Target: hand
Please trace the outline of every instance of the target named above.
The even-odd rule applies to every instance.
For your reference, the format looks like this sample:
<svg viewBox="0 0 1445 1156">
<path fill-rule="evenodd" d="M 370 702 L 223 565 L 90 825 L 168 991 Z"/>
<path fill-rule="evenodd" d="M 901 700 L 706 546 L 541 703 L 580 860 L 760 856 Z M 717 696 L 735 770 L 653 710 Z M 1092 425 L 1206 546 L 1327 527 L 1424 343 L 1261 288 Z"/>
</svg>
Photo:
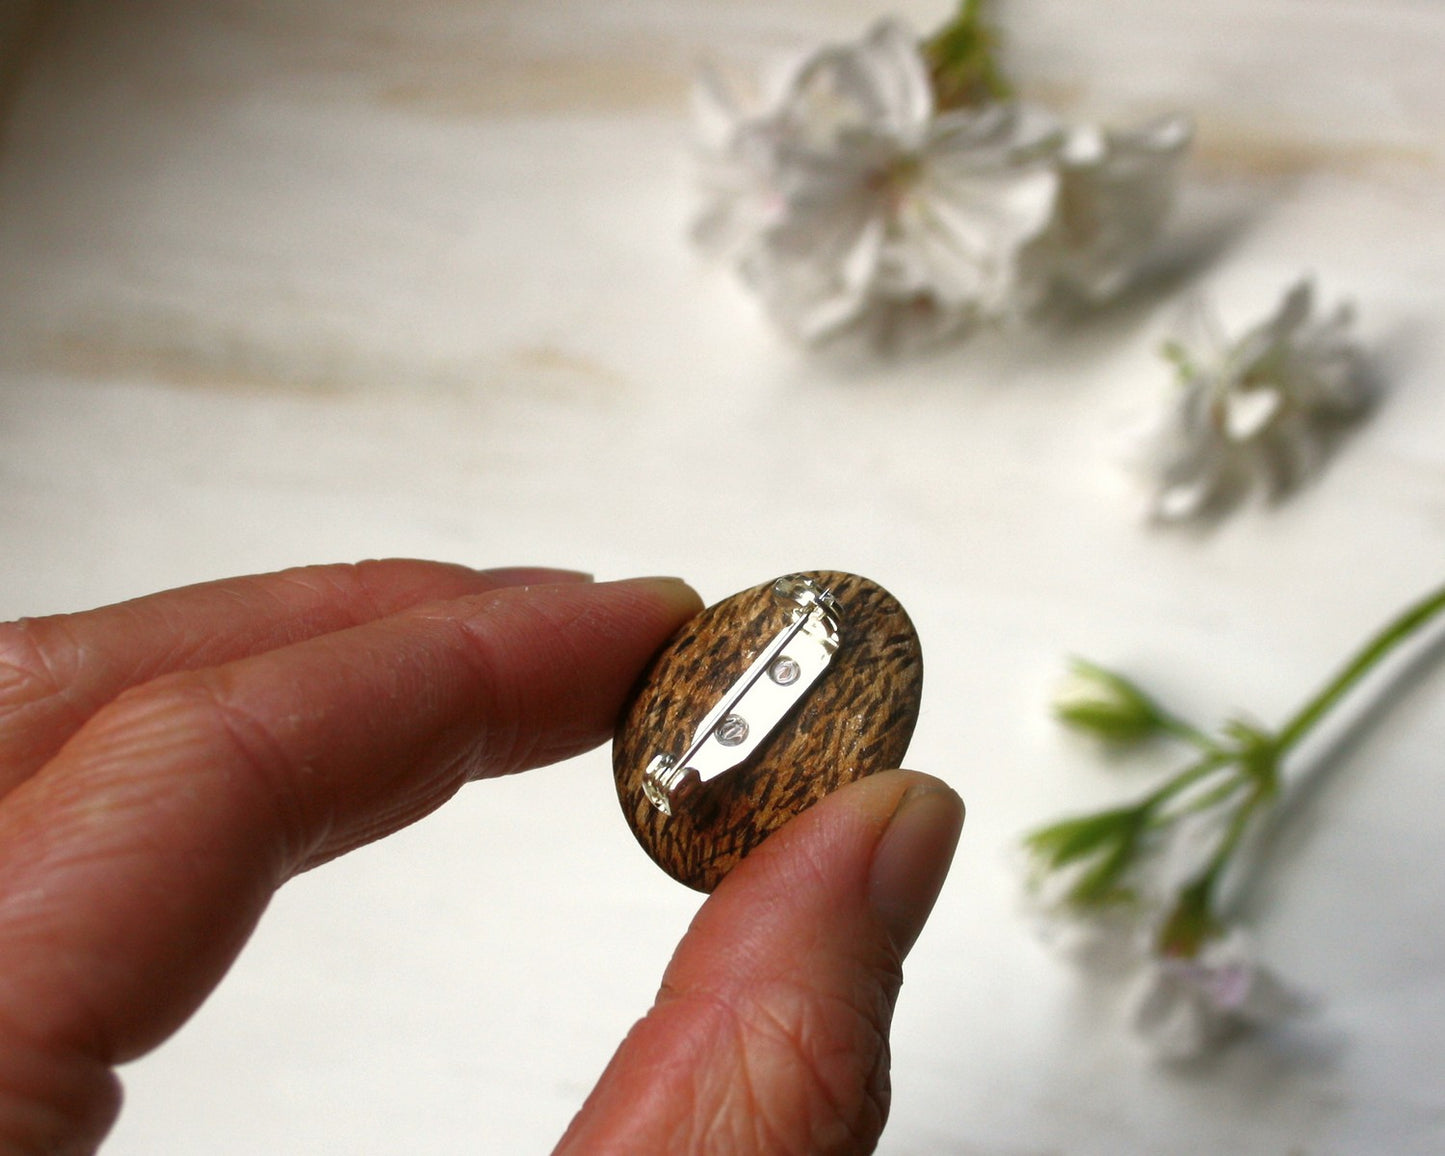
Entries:
<svg viewBox="0 0 1445 1156">
<path fill-rule="evenodd" d="M 230 965 L 277 886 L 296 873 L 397 829 L 437 807 L 467 780 L 517 771 L 570 756 L 604 741 L 642 664 L 700 603 L 682 582 L 648 579 L 595 585 L 570 571 L 475 571 L 434 563 L 391 561 L 304 569 L 190 587 L 91 612 L 0 625 L 0 1154 L 91 1152 L 119 1110 L 114 1066 L 154 1048 L 192 1013 Z M 962 804 L 940 781 L 891 771 L 848 786 L 774 834 L 704 904 L 668 968 L 656 1006 L 630 1033 L 561 1144 L 562 1151 L 862 1152 L 873 1147 L 887 1112 L 887 1030 L 901 966 L 941 887 L 962 822 Z"/>
</svg>

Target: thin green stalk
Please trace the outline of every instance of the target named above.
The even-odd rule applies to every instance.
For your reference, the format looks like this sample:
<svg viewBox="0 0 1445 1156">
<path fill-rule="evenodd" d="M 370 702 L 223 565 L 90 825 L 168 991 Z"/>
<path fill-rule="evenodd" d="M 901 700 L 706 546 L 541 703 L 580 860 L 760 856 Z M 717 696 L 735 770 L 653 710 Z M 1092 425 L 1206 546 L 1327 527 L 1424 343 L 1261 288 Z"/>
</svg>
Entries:
<svg viewBox="0 0 1445 1156">
<path fill-rule="evenodd" d="M 1156 810 L 1165 802 L 1188 787 L 1229 765 L 1227 757 L 1221 752 L 1216 752 L 1176 775 L 1140 801 L 1139 809 L 1150 811 Z"/>
<path fill-rule="evenodd" d="M 1407 609 L 1366 643 L 1347 665 L 1292 717 L 1277 734 L 1274 747 L 1281 757 L 1290 749 L 1326 714 L 1382 659 L 1397 646 L 1418 631 L 1445 608 L 1445 585 Z"/>
<path fill-rule="evenodd" d="M 1231 777 L 1190 802 L 1175 812 L 1175 817 L 1201 813 L 1223 804 L 1250 784 L 1246 779 Z"/>
<path fill-rule="evenodd" d="M 1225 925 L 1216 910 L 1215 892 L 1229 860 L 1238 846 L 1254 815 L 1269 797 L 1264 791 L 1256 791 L 1236 807 L 1223 837 L 1206 867 L 1190 882 L 1180 889 L 1174 907 L 1159 929 L 1156 946 L 1162 955 L 1192 958 L 1198 954 L 1205 942 L 1223 932 Z"/>
<path fill-rule="evenodd" d="M 1241 803 L 1231 817 L 1229 825 L 1205 873 L 1209 881 L 1208 887 L 1211 891 L 1243 837 L 1253 816 L 1270 796 L 1262 791 L 1256 791 Z"/>
<path fill-rule="evenodd" d="M 1197 748 L 1207 755 L 1219 754 L 1220 748 L 1206 733 L 1189 723 L 1165 712 L 1158 711 L 1158 720 L 1160 727 L 1167 733 Z"/>
</svg>

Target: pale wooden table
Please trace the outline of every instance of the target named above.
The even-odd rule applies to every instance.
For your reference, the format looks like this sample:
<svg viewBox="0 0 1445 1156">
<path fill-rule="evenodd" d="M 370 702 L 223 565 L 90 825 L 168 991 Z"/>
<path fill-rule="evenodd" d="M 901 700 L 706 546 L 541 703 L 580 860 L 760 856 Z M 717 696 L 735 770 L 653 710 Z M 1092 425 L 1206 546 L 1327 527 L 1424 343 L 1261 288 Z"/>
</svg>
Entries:
<svg viewBox="0 0 1445 1156">
<path fill-rule="evenodd" d="M 1445 892 L 1441 888 L 1445 672 L 1432 670 L 1354 743 L 1288 837 L 1251 909 L 1269 959 L 1326 1000 L 1315 1018 L 1185 1075 L 1150 1066 L 1119 1022 L 1118 990 L 1091 986 L 1037 941 L 1019 910 L 1015 840 L 1032 823 L 1131 787 L 1053 729 L 1041 706 L 1062 655 L 1079 651 L 1151 678 L 1203 719 L 1237 707 L 1278 718 L 1362 635 L 1445 570 L 1445 10 L 1427 0 L 1166 4 L 1146 0 L 1017 0 L 1004 9 L 1017 69 L 1031 93 L 1080 118 L 1191 109 L 1201 137 L 1176 233 L 1179 275 L 1085 323 L 970 343 L 920 361 L 881 366 L 814 358 L 781 344 L 732 281 L 686 247 L 686 85 L 692 60 L 713 45 L 775 46 L 854 34 L 883 10 L 858 0 L 347 3 L 79 0 L 55 4 L 10 78 L 0 165 L 0 615 L 71 610 L 176 583 L 303 562 L 397 554 L 582 565 L 605 575 L 684 573 L 711 599 L 802 566 L 850 568 L 890 586 L 916 618 L 929 660 L 924 712 L 909 762 L 952 778 L 971 810 L 955 873 L 909 967 L 896 1025 L 891 1153 L 1431 1153 L 1445 1148 Z M 553 770 L 471 788 L 431 820 L 288 886 L 216 998 L 169 1045 L 127 1070 L 128 1106 L 108 1151 L 119 1154 L 536 1152 L 553 1142 L 653 988 L 697 900 L 649 866 L 618 815 L 604 751 Z M 1154 350 L 1185 293 L 1204 287 L 1237 324 L 1310 269 L 1328 296 L 1354 296 L 1390 397 L 1312 487 L 1281 509 L 1248 508 L 1208 533 L 1151 533 L 1135 519 L 1109 457 L 1110 438 L 1162 381 Z M 899 10 L 926 27 L 944 5 L 910 0 Z"/>
</svg>

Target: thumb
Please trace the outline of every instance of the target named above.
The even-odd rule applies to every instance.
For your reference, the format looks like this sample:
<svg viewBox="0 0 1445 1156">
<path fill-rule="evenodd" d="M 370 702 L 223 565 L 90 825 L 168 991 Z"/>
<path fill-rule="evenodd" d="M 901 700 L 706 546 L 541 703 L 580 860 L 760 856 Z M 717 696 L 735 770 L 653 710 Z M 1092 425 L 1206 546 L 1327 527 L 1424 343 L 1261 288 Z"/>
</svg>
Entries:
<svg viewBox="0 0 1445 1156">
<path fill-rule="evenodd" d="M 888 1029 L 901 978 L 901 962 L 922 929 L 947 874 L 963 821 L 963 802 L 943 782 L 914 772 L 891 771 L 849 784 L 787 824 L 735 868 L 703 905 L 667 969 L 656 1004 L 627 1037 L 559 1146 L 558 1152 L 723 1151 L 734 1153 L 871 1152 L 888 1111 Z"/>
</svg>

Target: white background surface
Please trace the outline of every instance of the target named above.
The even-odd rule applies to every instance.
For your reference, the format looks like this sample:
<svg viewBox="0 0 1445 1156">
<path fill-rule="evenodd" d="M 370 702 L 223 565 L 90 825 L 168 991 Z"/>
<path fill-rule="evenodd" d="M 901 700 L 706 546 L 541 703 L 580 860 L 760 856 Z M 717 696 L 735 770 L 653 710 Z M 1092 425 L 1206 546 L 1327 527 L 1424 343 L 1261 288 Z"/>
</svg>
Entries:
<svg viewBox="0 0 1445 1156">
<path fill-rule="evenodd" d="M 893 363 L 806 354 L 779 341 L 731 279 L 687 248 L 686 77 L 698 54 L 853 36 L 884 10 L 858 0 L 346 3 L 95 0 L 53 5 L 11 74 L 0 158 L 0 616 L 71 610 L 189 581 L 301 563 L 397 554 L 688 576 L 709 601 L 793 568 L 849 568 L 888 585 L 914 615 L 928 659 L 924 709 L 909 763 L 951 779 L 971 809 L 954 874 L 910 962 L 895 1027 L 891 1153 L 1427 1153 L 1445 1150 L 1445 893 L 1440 890 L 1445 671 L 1429 669 L 1349 744 L 1281 841 L 1249 909 L 1269 960 L 1324 1000 L 1313 1018 L 1184 1073 L 1152 1067 L 1121 1025 L 1118 989 L 1091 983 L 1042 946 L 1020 911 L 1013 846 L 1030 825 L 1138 787 L 1146 770 L 1110 770 L 1048 722 L 1042 706 L 1063 655 L 1074 651 L 1134 671 L 1202 721 L 1241 707 L 1270 722 L 1287 713 L 1366 632 L 1445 573 L 1445 68 L 1445 9 L 1425 0 L 1164 4 L 1135 0 L 1017 0 L 1001 10 L 1024 91 L 1081 120 L 1192 110 L 1201 133 L 1163 275 L 1114 308 Z M 470 787 L 432 819 L 288 886 L 219 993 L 169 1045 L 125 1071 L 129 1101 L 110 1153 L 538 1152 L 550 1147 L 653 988 L 698 899 L 660 874 L 630 840 L 602 750 L 555 769 Z M 1283 507 L 1251 506 L 1203 532 L 1149 531 L 1110 458 L 1119 427 L 1165 385 L 1155 351 L 1188 292 L 1204 289 L 1237 328 L 1310 270 L 1327 298 L 1354 297 L 1389 396 L 1315 484 Z M 929 28 L 946 6 L 910 0 L 896 9 Z"/>
</svg>

